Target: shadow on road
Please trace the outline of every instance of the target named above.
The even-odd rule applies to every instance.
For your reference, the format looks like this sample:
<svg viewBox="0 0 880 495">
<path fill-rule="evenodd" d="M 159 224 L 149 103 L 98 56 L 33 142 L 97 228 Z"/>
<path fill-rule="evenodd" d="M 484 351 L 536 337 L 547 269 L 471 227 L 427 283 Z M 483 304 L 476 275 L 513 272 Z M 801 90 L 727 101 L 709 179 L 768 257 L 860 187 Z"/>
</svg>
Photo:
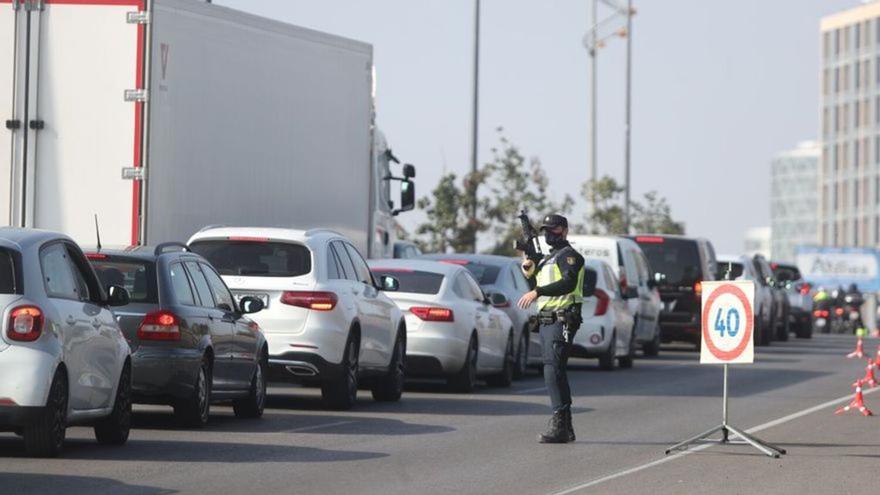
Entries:
<svg viewBox="0 0 880 495">
<path fill-rule="evenodd" d="M 409 423 L 400 420 L 365 416 L 309 415 L 274 413 L 268 409 L 262 418 L 257 420 L 239 419 L 230 414 L 212 414 L 210 422 L 203 430 L 213 432 L 271 433 L 280 432 L 295 432 L 299 429 L 314 429 L 314 433 L 343 435 L 350 434 L 399 436 L 445 433 L 456 430 L 446 426 Z M 169 410 L 166 414 L 160 411 L 152 412 L 136 412 L 133 416 L 132 428 L 148 430 L 171 430 L 188 431 L 188 428 L 180 426 Z"/>
<path fill-rule="evenodd" d="M 192 463 L 208 463 L 225 462 L 238 464 L 247 463 L 290 463 L 341 462 L 380 458 L 389 455 L 384 453 L 329 450 L 291 445 L 278 445 L 220 442 L 144 440 L 129 440 L 124 446 L 116 447 L 101 446 L 92 440 L 69 440 L 65 443 L 63 458 L 70 460 L 143 461 Z M 24 455 L 23 446 L 20 440 L 11 439 L 7 441 L 0 441 L 0 457 L 20 457 Z M 7 493 L 4 486 L 0 493 Z M 105 493 L 117 493 L 112 490 Z M 74 489 L 69 493 L 77 493 Z"/>
<path fill-rule="evenodd" d="M 170 495 L 178 492 L 174 490 L 136 485 L 131 485 L 115 480 L 96 477 L 4 472 L 0 474 L 0 484 L 3 493 L 17 494 L 24 493 L 36 493 L 48 495 L 89 494 L 138 495 Z"/>
</svg>

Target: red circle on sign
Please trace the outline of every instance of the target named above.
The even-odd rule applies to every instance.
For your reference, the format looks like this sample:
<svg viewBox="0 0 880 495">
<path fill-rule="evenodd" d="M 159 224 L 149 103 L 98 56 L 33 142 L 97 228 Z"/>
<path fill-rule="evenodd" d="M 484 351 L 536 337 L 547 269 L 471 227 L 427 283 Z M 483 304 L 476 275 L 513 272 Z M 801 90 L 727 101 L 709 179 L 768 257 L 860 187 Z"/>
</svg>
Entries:
<svg viewBox="0 0 880 495">
<path fill-rule="evenodd" d="M 737 286 L 731 284 L 727 284 L 719 287 L 710 295 L 703 309 L 702 322 L 702 330 L 703 338 L 710 352 L 718 359 L 724 361 L 730 361 L 735 359 L 740 356 L 747 346 L 752 337 L 753 325 L 753 311 L 748 301 L 744 292 Z M 717 298 L 725 294 L 729 294 L 739 299 L 744 308 L 745 314 L 745 331 L 742 339 L 737 347 L 729 351 L 724 351 L 718 348 L 711 339 L 709 333 L 709 309 Z"/>
</svg>

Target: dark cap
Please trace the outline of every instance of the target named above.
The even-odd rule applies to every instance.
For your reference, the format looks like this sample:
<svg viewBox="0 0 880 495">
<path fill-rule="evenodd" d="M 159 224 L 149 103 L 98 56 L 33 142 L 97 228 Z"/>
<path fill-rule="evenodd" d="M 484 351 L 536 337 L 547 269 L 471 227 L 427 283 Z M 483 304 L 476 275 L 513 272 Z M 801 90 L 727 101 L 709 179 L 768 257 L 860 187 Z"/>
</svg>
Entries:
<svg viewBox="0 0 880 495">
<path fill-rule="evenodd" d="M 568 228 L 568 224 L 567 220 L 564 216 L 556 214 L 550 214 L 545 216 L 539 230 L 543 230 L 549 228 L 555 228 L 557 227 Z"/>
</svg>

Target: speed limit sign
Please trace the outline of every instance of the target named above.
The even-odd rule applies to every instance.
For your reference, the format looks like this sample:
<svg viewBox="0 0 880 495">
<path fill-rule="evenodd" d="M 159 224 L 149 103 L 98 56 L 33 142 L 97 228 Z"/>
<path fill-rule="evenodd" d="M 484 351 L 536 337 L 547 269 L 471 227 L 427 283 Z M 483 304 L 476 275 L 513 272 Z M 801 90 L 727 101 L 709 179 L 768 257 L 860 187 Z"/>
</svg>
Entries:
<svg viewBox="0 0 880 495">
<path fill-rule="evenodd" d="M 707 281 L 702 283 L 702 341 L 700 362 L 706 364 L 753 363 L 754 359 L 753 337 L 754 333 L 754 285 L 752 281 Z"/>
</svg>

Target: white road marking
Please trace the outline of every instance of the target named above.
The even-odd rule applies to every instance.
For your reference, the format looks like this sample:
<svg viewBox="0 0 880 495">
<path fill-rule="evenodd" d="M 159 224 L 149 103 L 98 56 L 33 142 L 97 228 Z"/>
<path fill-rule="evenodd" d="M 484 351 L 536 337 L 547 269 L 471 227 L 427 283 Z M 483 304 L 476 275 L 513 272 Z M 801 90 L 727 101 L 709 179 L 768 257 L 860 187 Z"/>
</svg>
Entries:
<svg viewBox="0 0 880 495">
<path fill-rule="evenodd" d="M 297 428 L 285 431 L 288 433 L 292 433 L 309 431 L 316 430 L 338 426 L 355 423 L 356 421 L 350 420 L 352 421 L 342 421 L 317 425 L 306 427 Z"/>
<path fill-rule="evenodd" d="M 521 390 L 513 392 L 515 394 L 525 394 L 529 393 L 542 391 L 546 390 L 546 386 L 542 386 L 544 387 L 540 387 L 534 388 Z"/>
<path fill-rule="evenodd" d="M 664 457 L 648 463 L 592 480 L 588 482 L 557 492 L 552 495 L 568 495 L 593 486 L 645 470 L 653 467 L 717 445 L 718 444 L 704 444 L 675 454 Z M 745 433 L 755 433 L 772 427 L 777 426 L 838 404 L 853 400 L 853 393 L 849 395 L 832 400 L 748 429 Z M 864 396 L 878 391 L 880 388 L 862 391 Z"/>
</svg>

